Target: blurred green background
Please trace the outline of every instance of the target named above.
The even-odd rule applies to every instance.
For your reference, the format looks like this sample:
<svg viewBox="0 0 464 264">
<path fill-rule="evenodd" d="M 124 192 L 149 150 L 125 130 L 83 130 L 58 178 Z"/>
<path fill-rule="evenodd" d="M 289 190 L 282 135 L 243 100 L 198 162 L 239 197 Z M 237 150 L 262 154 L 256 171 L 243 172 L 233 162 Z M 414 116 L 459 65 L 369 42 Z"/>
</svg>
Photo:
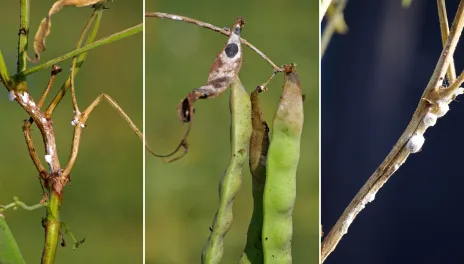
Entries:
<svg viewBox="0 0 464 264">
<path fill-rule="evenodd" d="M 208 22 L 220 27 L 231 26 L 239 15 L 248 21 L 241 35 L 260 49 L 278 65 L 293 62 L 297 63 L 303 89 L 307 96 L 305 102 L 305 124 L 302 139 L 301 155 L 297 178 L 297 199 L 294 212 L 293 263 L 318 263 L 319 202 L 318 159 L 318 1 L 293 0 L 287 1 L 268 0 L 254 1 L 239 0 L 230 2 L 216 1 L 162 1 L 146 0 L 146 11 L 156 11 L 178 14 Z M 215 99 L 198 101 L 195 106 L 196 110 L 195 122 L 189 139 L 190 151 L 186 157 L 176 163 L 168 164 L 147 154 L 146 159 L 146 263 L 199 263 L 201 250 L 210 233 L 209 229 L 218 205 L 218 182 L 227 166 L 230 155 L 229 136 L 230 117 L 229 112 L 229 91 Z M 189 92 L 205 83 L 212 62 L 225 43 L 226 37 L 212 31 L 178 21 L 146 18 L 146 130 L 147 140 L 156 151 L 166 153 L 170 151 L 178 144 L 184 130 L 178 119 L 176 109 L 178 103 Z M 233 226 L 225 239 L 225 253 L 222 263 L 237 263 L 245 245 L 247 228 L 252 212 L 251 177 L 247 166 L 244 176 L 244 184 L 235 201 Z M 255 53 L 245 46 L 243 63 L 240 78 L 246 89 L 250 92 L 270 76 L 272 68 Z M 280 73 L 269 86 L 269 91 L 260 95 L 267 122 L 271 125 L 283 84 L 283 77 Z"/>
<path fill-rule="evenodd" d="M 72 173 L 72 185 L 65 188 L 61 217 L 79 239 L 86 237 L 85 243 L 75 251 L 72 250 L 72 240 L 67 236 L 68 247 L 58 249 L 56 263 L 142 263 L 143 213 L 143 146 L 121 117 L 104 101 L 90 117 L 82 135 L 79 155 Z M 85 108 L 100 94 L 105 92 L 114 98 L 141 129 L 143 122 L 143 36 L 139 34 L 91 51 L 76 79 L 77 99 L 81 109 Z M 0 204 L 10 203 L 15 195 L 28 204 L 38 203 L 41 198 L 41 190 L 35 169 L 29 157 L 21 128 L 27 114 L 15 103 L 9 101 L 5 88 L 0 103 L 3 123 L 0 135 L 4 139 L 0 153 Z M 53 16 L 51 33 L 47 40 L 47 50 L 40 56 L 43 62 L 73 50 L 83 27 L 93 9 L 89 7 L 77 8 L 69 6 Z M 9 210 L 5 213 L 7 220 L 27 263 L 38 263 L 41 257 L 45 231 L 41 226 L 41 218 L 45 216 L 45 209 L 30 212 Z M 104 11 L 98 39 L 143 22 L 143 5 L 141 1 L 115 1 L 106 5 L 111 9 Z M 0 22 L 2 26 L 0 45 L 10 72 L 15 72 L 19 24 L 19 0 L 2 1 L 0 12 Z M 62 166 L 66 166 L 70 148 L 73 128 L 70 123 L 73 116 L 69 93 L 53 115 L 59 154 Z M 54 1 L 31 1 L 31 41 L 42 18 L 47 14 Z M 37 101 L 48 81 L 50 70 L 45 70 L 28 78 L 30 93 Z M 53 97 L 69 74 L 70 60 L 60 64 L 64 71 L 57 78 L 51 93 Z M 34 138 L 40 157 L 44 155 L 43 146 L 38 129 L 33 127 Z M 28 54 L 33 55 L 31 42 Z"/>
</svg>

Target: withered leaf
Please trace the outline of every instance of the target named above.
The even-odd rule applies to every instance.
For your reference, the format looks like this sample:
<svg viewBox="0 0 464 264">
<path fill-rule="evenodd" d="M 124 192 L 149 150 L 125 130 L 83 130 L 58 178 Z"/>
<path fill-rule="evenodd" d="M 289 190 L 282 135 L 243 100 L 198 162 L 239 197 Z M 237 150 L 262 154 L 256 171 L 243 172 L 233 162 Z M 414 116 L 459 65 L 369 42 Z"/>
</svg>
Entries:
<svg viewBox="0 0 464 264">
<path fill-rule="evenodd" d="M 28 59 L 35 62 L 40 59 L 40 54 L 46 50 L 45 43 L 46 37 L 50 34 L 51 30 L 51 16 L 59 11 L 64 7 L 69 6 L 73 6 L 80 7 L 92 5 L 98 3 L 106 1 L 104 0 L 60 0 L 55 2 L 49 11 L 48 15 L 42 20 L 40 24 L 36 34 L 34 38 L 34 43 L 35 59 Z"/>
<path fill-rule="evenodd" d="M 213 98 L 219 95 L 225 91 L 238 74 L 240 70 L 242 62 L 242 52 L 240 34 L 245 22 L 242 18 L 238 18 L 232 29 L 231 33 L 226 43 L 226 44 L 216 57 L 210 69 L 207 84 L 195 89 L 186 96 L 180 103 L 178 107 L 179 119 L 184 122 L 190 122 L 193 114 L 193 104 L 196 100 L 201 99 Z"/>
</svg>

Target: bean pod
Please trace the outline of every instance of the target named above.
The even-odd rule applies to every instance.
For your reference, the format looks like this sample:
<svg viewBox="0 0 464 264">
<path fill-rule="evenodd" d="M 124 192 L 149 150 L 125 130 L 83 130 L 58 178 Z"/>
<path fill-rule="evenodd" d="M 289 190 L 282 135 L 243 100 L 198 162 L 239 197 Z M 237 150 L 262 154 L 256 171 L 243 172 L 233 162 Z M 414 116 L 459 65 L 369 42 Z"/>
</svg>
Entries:
<svg viewBox="0 0 464 264">
<path fill-rule="evenodd" d="M 266 165 L 267 153 L 269 145 L 269 129 L 267 124 L 264 119 L 263 113 L 259 101 L 259 89 L 256 89 L 251 95 L 251 103 L 252 111 L 251 115 L 252 125 L 252 133 L 250 143 L 250 153 L 249 164 L 252 177 L 253 211 L 247 234 L 247 240 L 245 248 L 240 260 L 239 264 L 247 264 L 251 263 L 256 264 L 263 263 L 262 231 L 263 223 L 263 196 L 266 179 Z"/>
<path fill-rule="evenodd" d="M 303 101 L 299 78 L 295 69 L 295 64 L 285 65 L 283 91 L 281 97 L 273 122 L 271 141 L 269 148 L 267 159 L 267 174 L 266 183 L 264 191 L 264 211 L 263 232 L 262 236 L 264 253 L 264 261 L 266 264 L 277 263 L 292 263 L 291 248 L 292 233 L 293 229 L 292 224 L 292 216 L 296 195 L 296 175 L 300 152 L 300 140 L 302 131 L 304 114 L 303 113 Z"/>
<path fill-rule="evenodd" d="M 231 137 L 232 155 L 227 169 L 220 180 L 219 187 L 219 207 L 213 221 L 211 234 L 203 248 L 201 259 L 202 263 L 207 264 L 214 264 L 219 263 L 223 255 L 223 251 L 224 238 L 228 231 L 233 221 L 233 213 L 232 208 L 235 197 L 241 186 L 243 168 L 248 156 L 248 151 L 251 133 L 251 109 L 249 96 L 243 87 L 238 77 L 236 77 L 231 85 L 230 104 L 231 122 Z"/>
</svg>

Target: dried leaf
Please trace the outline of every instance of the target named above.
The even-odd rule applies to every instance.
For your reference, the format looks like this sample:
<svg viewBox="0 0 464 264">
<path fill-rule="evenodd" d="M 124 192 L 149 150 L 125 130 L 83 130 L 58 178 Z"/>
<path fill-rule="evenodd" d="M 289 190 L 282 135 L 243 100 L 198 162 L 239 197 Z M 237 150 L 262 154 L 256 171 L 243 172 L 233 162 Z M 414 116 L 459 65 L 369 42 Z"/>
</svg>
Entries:
<svg viewBox="0 0 464 264">
<path fill-rule="evenodd" d="M 80 7 L 92 5 L 98 3 L 106 1 L 104 0 L 60 0 L 55 2 L 49 11 L 48 15 L 42 20 L 40 24 L 37 32 L 34 38 L 34 43 L 35 59 L 27 58 L 31 61 L 35 62 L 40 59 L 40 54 L 46 50 L 45 45 L 45 41 L 46 37 L 50 34 L 51 28 L 51 16 L 59 11 L 66 6 L 73 6 Z"/>
<path fill-rule="evenodd" d="M 240 34 L 245 22 L 242 18 L 238 18 L 237 21 L 232 28 L 232 31 L 227 41 L 225 46 L 217 56 L 212 65 L 209 74 L 207 84 L 196 89 L 189 93 L 181 102 L 178 107 L 179 118 L 184 122 L 190 122 L 193 114 L 193 104 L 196 100 L 201 99 L 213 98 L 219 95 L 225 91 L 238 74 L 242 63 L 242 52 Z"/>
</svg>

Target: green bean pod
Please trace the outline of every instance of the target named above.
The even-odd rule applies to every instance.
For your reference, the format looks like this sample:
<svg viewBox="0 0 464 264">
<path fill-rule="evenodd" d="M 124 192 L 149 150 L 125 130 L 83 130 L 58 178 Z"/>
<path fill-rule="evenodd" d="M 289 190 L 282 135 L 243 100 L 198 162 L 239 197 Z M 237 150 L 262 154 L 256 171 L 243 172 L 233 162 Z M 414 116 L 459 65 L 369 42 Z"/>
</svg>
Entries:
<svg viewBox="0 0 464 264">
<path fill-rule="evenodd" d="M 264 261 L 266 264 L 277 263 L 292 263 L 291 248 L 292 233 L 293 229 L 292 224 L 292 216 L 296 195 L 296 173 L 299 160 L 300 144 L 304 116 L 303 109 L 303 101 L 299 78 L 296 72 L 294 64 L 285 65 L 283 91 L 281 97 L 273 122 L 271 141 L 268 152 L 267 161 L 267 174 L 266 183 L 264 191 L 264 211 L 263 232 L 262 236 L 264 253 Z"/>
<path fill-rule="evenodd" d="M 252 126 L 252 131 L 250 143 L 250 155 L 249 160 L 250 170 L 252 177 L 253 211 L 247 234 L 247 240 L 245 248 L 239 262 L 241 264 L 260 264 L 264 262 L 263 254 L 262 239 L 263 213 L 263 196 L 266 177 L 266 165 L 267 153 L 269 145 L 269 129 L 263 115 L 259 101 L 259 90 L 257 89 L 251 93 L 251 104 L 252 110 L 251 114 Z"/>
<path fill-rule="evenodd" d="M 0 213 L 0 263 L 5 264 L 20 264 L 25 263 L 22 257 L 17 244 L 6 222 L 4 215 Z"/>
<path fill-rule="evenodd" d="M 251 108 L 249 96 L 243 87 L 237 76 L 231 85 L 230 104 L 231 122 L 231 137 L 232 155 L 227 169 L 221 178 L 219 185 L 219 207 L 213 221 L 211 233 L 203 248 L 201 259 L 202 263 L 207 264 L 214 264 L 219 263 L 223 255 L 223 250 L 224 238 L 228 231 L 233 221 L 233 213 L 232 208 L 235 197 L 241 186 L 243 168 L 248 156 L 248 151 L 251 133 Z"/>
</svg>

